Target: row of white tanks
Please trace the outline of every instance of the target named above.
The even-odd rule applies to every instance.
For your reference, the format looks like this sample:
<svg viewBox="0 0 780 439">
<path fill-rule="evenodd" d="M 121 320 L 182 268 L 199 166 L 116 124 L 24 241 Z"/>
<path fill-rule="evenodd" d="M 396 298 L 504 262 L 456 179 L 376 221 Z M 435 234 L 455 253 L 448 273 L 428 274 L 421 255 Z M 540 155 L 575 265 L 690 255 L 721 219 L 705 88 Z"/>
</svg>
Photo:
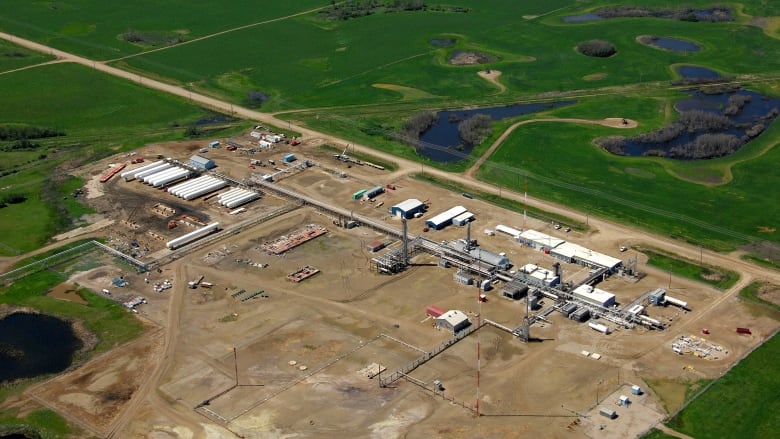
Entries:
<svg viewBox="0 0 780 439">
<path fill-rule="evenodd" d="M 226 182 L 220 179 L 207 175 L 205 175 L 173 186 L 167 191 L 173 195 L 182 198 L 185 200 L 191 200 L 203 195 L 210 193 L 227 186 Z"/>
<path fill-rule="evenodd" d="M 259 198 L 259 193 L 250 190 L 238 188 L 234 188 L 217 196 L 219 204 L 228 208 L 232 209 L 246 203 Z"/>
<path fill-rule="evenodd" d="M 135 179 L 151 185 L 155 187 L 161 187 L 171 182 L 185 178 L 191 174 L 190 170 L 180 167 L 174 165 L 161 160 L 120 174 L 121 177 L 128 181 Z"/>
</svg>

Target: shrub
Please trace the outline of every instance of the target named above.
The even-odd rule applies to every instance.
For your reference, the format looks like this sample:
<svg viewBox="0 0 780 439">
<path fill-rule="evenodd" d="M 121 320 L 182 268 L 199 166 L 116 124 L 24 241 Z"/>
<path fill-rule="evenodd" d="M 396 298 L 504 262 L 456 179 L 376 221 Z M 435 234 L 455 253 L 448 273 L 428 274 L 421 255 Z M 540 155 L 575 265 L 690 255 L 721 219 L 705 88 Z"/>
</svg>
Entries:
<svg viewBox="0 0 780 439">
<path fill-rule="evenodd" d="M 472 146 L 479 144 L 492 133 L 490 125 L 492 119 L 489 115 L 481 114 L 477 114 L 470 118 L 462 121 L 458 125 L 459 136 L 465 145 Z"/>
<path fill-rule="evenodd" d="M 588 41 L 582 42 L 577 45 L 577 51 L 587 56 L 596 57 L 610 57 L 616 53 L 616 48 L 612 43 L 602 40 L 590 40 Z"/>
</svg>

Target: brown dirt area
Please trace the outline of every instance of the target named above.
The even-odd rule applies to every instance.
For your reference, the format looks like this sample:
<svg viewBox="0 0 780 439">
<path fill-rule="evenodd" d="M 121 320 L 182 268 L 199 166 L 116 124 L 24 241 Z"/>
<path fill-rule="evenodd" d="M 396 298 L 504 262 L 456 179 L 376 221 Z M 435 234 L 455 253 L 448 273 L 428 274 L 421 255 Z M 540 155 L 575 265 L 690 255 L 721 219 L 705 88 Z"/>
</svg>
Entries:
<svg viewBox="0 0 780 439">
<path fill-rule="evenodd" d="M 436 329 L 423 313 L 427 305 L 463 310 L 475 322 L 478 315 L 511 328 L 518 326 L 524 313 L 523 303 L 500 298 L 496 289 L 488 293 L 487 303 L 477 304 L 478 289 L 453 282 L 454 270 L 438 267 L 436 258 L 423 254 L 414 257 L 414 267 L 392 277 L 371 272 L 368 243 L 380 239 L 394 249 L 400 242 L 366 228 L 343 229 L 333 224 L 334 219 L 309 207 L 299 207 L 184 255 L 145 275 L 109 263 L 79 274 L 69 280 L 98 292 L 107 287 L 114 298 L 139 294 L 147 298 L 138 315 L 163 327 L 29 391 L 36 400 L 101 436 L 173 438 L 212 437 L 334 437 L 347 430 L 354 437 L 412 437 L 431 436 L 504 438 L 509 437 L 630 437 L 641 433 L 663 417 L 675 390 L 649 389 L 643 379 L 677 380 L 719 376 L 730 364 L 778 328 L 777 318 L 757 314 L 738 300 L 696 282 L 675 278 L 646 266 L 640 257 L 639 270 L 647 274 L 640 280 L 614 276 L 599 284 L 625 305 L 654 287 L 668 287 L 670 295 L 688 302 L 691 312 L 672 307 L 649 307 L 649 315 L 669 325 L 665 331 L 616 328 L 607 336 L 555 313 L 531 328 L 533 343 L 523 344 L 507 333 L 487 325 L 410 373 L 411 377 L 428 384 L 441 379 L 444 398 L 402 379 L 385 389 L 359 372 L 374 363 L 383 366 L 386 376 L 452 336 Z M 220 172 L 241 180 L 270 168 L 248 169 L 249 159 L 279 159 L 286 151 L 319 164 L 298 173 L 284 174 L 278 184 L 400 227 L 400 221 L 388 213 L 388 207 L 411 197 L 428 201 L 431 207 L 422 218 L 409 220 L 409 231 L 437 241 L 464 238 L 466 229 L 452 226 L 440 231 L 423 232 L 425 219 L 458 204 L 477 214 L 471 233 L 485 249 L 505 252 L 516 266 L 531 262 L 550 269 L 554 260 L 542 252 L 521 246 L 506 235 L 486 236 L 482 231 L 500 224 L 523 228 L 523 216 L 389 172 L 340 162 L 311 143 L 296 147 L 285 145 L 249 156 L 219 149 L 209 151 Z M 226 228 L 284 207 L 289 202 L 267 195 L 245 206 L 248 211 L 232 216 L 208 198 L 186 202 L 142 184 L 114 179 L 103 187 L 104 195 L 91 199 L 97 208 L 118 221 L 109 231 L 110 241 L 143 259 L 166 253 L 164 241 L 193 229 L 183 222 L 173 230 L 166 229 L 167 219 L 151 211 L 160 202 L 203 222 L 218 221 Z M 618 246 L 642 243 L 642 239 L 605 234 L 597 230 L 567 233 L 539 220 L 527 219 L 526 226 L 623 259 L 637 254 L 617 252 Z M 698 334 L 701 327 L 709 327 L 711 340 L 727 348 L 728 354 L 716 360 L 674 355 L 668 343 L 682 334 Z M 260 245 L 311 223 L 327 227 L 329 232 L 276 257 L 263 251 Z M 597 404 L 610 404 L 632 384 L 639 384 L 647 391 L 613 421 L 597 419 Z M 184 160 L 204 142 L 147 146 L 141 154 L 160 154 Z M 355 191 L 389 183 L 396 185 L 373 202 L 351 200 Z M 288 282 L 286 275 L 306 265 L 316 266 L 322 273 L 299 283 Z M 563 279 L 576 281 L 588 274 L 588 268 L 562 263 Z M 214 287 L 187 289 L 186 282 L 201 276 Z M 164 279 L 173 280 L 173 288 L 156 294 L 150 286 Z M 266 293 L 245 301 L 231 295 L 241 289 Z M 111 278 L 121 275 L 131 284 L 123 289 L 111 286 Z M 750 324 L 754 335 L 738 336 L 733 328 Z M 583 350 L 603 355 L 599 360 L 581 355 Z M 473 416 L 478 392 L 481 417 Z M 106 164 L 96 164 L 90 172 L 99 172 Z M 477 391 L 477 343 L 480 385 Z M 622 127 L 622 118 L 608 122 Z"/>
</svg>

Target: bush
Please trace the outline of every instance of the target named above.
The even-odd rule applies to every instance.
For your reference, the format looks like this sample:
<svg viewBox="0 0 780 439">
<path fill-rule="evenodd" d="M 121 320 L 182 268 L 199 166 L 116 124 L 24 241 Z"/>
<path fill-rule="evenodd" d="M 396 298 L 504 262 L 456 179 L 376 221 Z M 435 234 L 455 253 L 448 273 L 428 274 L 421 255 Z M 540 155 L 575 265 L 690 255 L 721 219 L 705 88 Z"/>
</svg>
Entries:
<svg viewBox="0 0 780 439">
<path fill-rule="evenodd" d="M 458 125 L 459 136 L 466 146 L 473 146 L 482 143 L 492 132 L 490 124 L 492 119 L 489 115 L 481 114 L 477 114 L 470 118 L 460 122 Z"/>
<path fill-rule="evenodd" d="M 616 48 L 612 43 L 602 40 L 590 40 L 588 41 L 582 42 L 577 45 L 577 51 L 587 56 L 596 57 L 610 57 L 616 53 Z"/>
<path fill-rule="evenodd" d="M 403 124 L 399 131 L 398 136 L 402 141 L 413 142 L 419 139 L 420 134 L 424 132 L 436 122 L 437 118 L 435 113 L 424 111 L 416 114 L 403 123 Z"/>
</svg>

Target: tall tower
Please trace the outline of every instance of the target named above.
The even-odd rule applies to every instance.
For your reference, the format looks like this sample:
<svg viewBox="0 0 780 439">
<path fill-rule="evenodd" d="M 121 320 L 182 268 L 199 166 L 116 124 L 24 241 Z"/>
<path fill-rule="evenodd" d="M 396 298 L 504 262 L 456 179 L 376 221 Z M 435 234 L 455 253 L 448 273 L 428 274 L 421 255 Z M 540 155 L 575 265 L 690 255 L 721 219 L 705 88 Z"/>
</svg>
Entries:
<svg viewBox="0 0 780 439">
<path fill-rule="evenodd" d="M 402 258 L 403 258 L 402 262 L 404 267 L 409 264 L 408 246 L 407 219 L 402 215 L 402 245 L 403 251 Z"/>
</svg>

